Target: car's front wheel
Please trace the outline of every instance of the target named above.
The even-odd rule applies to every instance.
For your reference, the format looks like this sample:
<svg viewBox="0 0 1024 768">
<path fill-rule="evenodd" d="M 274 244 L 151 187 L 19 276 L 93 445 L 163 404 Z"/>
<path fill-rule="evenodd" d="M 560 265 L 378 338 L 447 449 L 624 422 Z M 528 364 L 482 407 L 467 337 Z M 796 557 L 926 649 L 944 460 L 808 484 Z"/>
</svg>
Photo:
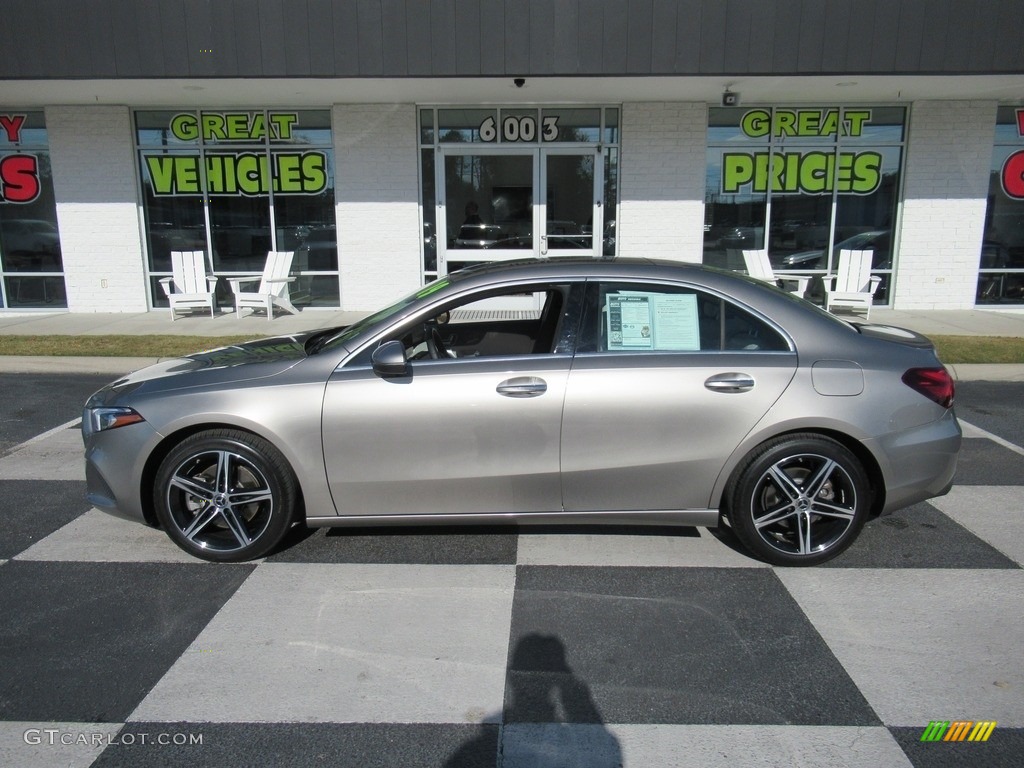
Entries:
<svg viewBox="0 0 1024 768">
<path fill-rule="evenodd" d="M 836 441 L 819 435 L 798 434 L 768 441 L 751 454 L 735 476 L 726 496 L 726 511 L 732 528 L 742 544 L 756 556 L 775 565 L 816 565 L 835 557 L 851 545 L 863 526 L 871 506 L 870 489 L 863 467 L 854 454 Z"/>
<path fill-rule="evenodd" d="M 294 520 L 297 494 L 297 482 L 286 460 L 274 446 L 258 436 L 240 430 L 220 429 L 201 432 L 187 438 L 168 453 L 158 471 L 154 491 L 154 503 L 157 516 L 166 533 L 186 552 L 202 559 L 220 562 L 240 562 L 260 557 L 268 553 L 281 541 Z"/>
</svg>

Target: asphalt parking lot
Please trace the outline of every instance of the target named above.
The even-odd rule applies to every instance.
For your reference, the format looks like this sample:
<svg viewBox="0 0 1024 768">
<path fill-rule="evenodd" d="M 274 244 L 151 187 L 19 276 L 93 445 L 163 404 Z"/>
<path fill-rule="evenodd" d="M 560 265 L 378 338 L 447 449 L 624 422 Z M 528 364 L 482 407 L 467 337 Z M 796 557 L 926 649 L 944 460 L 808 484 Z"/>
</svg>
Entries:
<svg viewBox="0 0 1024 768">
<path fill-rule="evenodd" d="M 89 508 L 84 499 L 80 439 L 73 424 L 86 397 L 110 376 L 3 374 L 0 431 L 0 766 L 187 766 L 262 765 L 419 766 L 1018 766 L 1024 741 L 1024 383 L 961 382 L 956 412 L 968 424 L 957 484 L 949 495 L 869 523 L 856 545 L 826 568 L 777 570 L 746 557 L 726 536 L 703 530 L 480 530 L 297 532 L 286 547 L 259 563 L 219 566 L 190 560 L 158 532 L 118 521 Z M 996 722 L 988 742 L 924 743 L 920 737 L 932 721 Z"/>
</svg>

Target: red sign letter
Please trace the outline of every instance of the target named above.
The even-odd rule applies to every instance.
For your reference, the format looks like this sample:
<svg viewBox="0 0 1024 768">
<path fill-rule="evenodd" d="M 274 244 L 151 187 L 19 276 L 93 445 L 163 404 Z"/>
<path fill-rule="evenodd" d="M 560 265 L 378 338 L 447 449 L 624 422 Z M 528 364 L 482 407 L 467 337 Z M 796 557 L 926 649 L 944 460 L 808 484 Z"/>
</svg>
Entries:
<svg viewBox="0 0 1024 768">
<path fill-rule="evenodd" d="M 20 130 L 26 118 L 26 115 L 15 115 L 11 116 L 5 115 L 0 115 L 0 126 L 6 134 L 8 142 L 17 143 L 20 139 Z"/>
<path fill-rule="evenodd" d="M 37 158 L 33 155 L 10 155 L 0 160 L 0 200 L 12 203 L 29 203 L 36 199 L 40 192 L 38 173 Z"/>
</svg>

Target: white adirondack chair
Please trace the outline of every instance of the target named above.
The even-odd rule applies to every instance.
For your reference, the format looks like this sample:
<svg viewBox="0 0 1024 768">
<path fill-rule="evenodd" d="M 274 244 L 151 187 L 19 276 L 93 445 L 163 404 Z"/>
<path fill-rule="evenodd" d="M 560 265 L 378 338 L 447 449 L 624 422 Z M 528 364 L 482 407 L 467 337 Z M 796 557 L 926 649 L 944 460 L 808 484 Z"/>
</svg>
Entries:
<svg viewBox="0 0 1024 768">
<path fill-rule="evenodd" d="M 241 308 L 246 307 L 265 311 L 269 321 L 273 318 L 273 307 L 280 307 L 290 313 L 297 314 L 298 310 L 290 301 L 289 284 L 297 278 L 289 275 L 294 255 L 294 251 L 270 251 L 267 255 L 266 264 L 262 275 L 257 275 L 228 278 L 234 297 L 237 317 L 241 317 Z M 243 284 L 259 281 L 258 287 L 254 290 L 243 290 Z"/>
<path fill-rule="evenodd" d="M 837 274 L 825 279 L 826 309 L 831 312 L 834 308 L 854 310 L 863 309 L 865 313 L 865 319 L 869 318 L 874 295 L 881 281 L 879 276 L 870 274 L 873 250 L 840 250 Z"/>
<path fill-rule="evenodd" d="M 776 275 L 770 262 L 767 250 L 742 250 L 748 276 L 772 284 L 785 289 L 790 293 L 802 297 L 806 292 L 811 279 L 811 275 L 802 275 L 790 274 Z M 796 283 L 796 288 L 786 288 L 783 283 Z"/>
<path fill-rule="evenodd" d="M 214 292 L 218 278 L 208 274 L 204 250 L 196 251 L 175 251 L 171 253 L 172 265 L 172 277 L 166 277 L 159 280 L 170 305 L 172 322 L 176 319 L 175 309 L 202 309 L 208 307 L 212 318 L 215 304 Z"/>
</svg>

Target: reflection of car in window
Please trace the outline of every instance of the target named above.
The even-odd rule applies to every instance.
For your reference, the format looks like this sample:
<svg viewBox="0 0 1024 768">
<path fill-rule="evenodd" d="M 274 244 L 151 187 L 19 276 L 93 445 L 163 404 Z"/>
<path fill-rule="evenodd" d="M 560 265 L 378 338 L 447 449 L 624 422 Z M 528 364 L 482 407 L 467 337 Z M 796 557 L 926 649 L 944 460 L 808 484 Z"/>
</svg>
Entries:
<svg viewBox="0 0 1024 768">
<path fill-rule="evenodd" d="M 475 224 L 465 224 L 461 226 L 457 237 L 454 242 L 453 247 L 458 248 L 482 248 L 493 247 L 494 243 L 502 239 L 503 231 L 501 226 L 477 223 Z"/>
<path fill-rule="evenodd" d="M 16 253 L 25 254 L 44 254 L 55 255 L 60 253 L 59 236 L 55 227 L 52 223 L 44 220 L 22 219 L 4 220 L 0 226 L 0 234 L 2 234 L 2 247 L 5 253 L 10 254 Z"/>
<path fill-rule="evenodd" d="M 296 258 L 302 270 L 323 271 L 337 270 L 337 251 L 336 228 L 332 225 L 327 226 L 311 228 L 303 239 L 296 252 Z"/>
<path fill-rule="evenodd" d="M 836 243 L 833 248 L 833 262 L 837 261 L 840 250 L 873 250 L 872 269 L 888 269 L 891 265 L 890 230 L 874 230 L 860 233 Z M 824 249 L 815 249 L 788 254 L 777 260 L 773 260 L 773 265 L 782 268 L 827 269 Z"/>
</svg>

